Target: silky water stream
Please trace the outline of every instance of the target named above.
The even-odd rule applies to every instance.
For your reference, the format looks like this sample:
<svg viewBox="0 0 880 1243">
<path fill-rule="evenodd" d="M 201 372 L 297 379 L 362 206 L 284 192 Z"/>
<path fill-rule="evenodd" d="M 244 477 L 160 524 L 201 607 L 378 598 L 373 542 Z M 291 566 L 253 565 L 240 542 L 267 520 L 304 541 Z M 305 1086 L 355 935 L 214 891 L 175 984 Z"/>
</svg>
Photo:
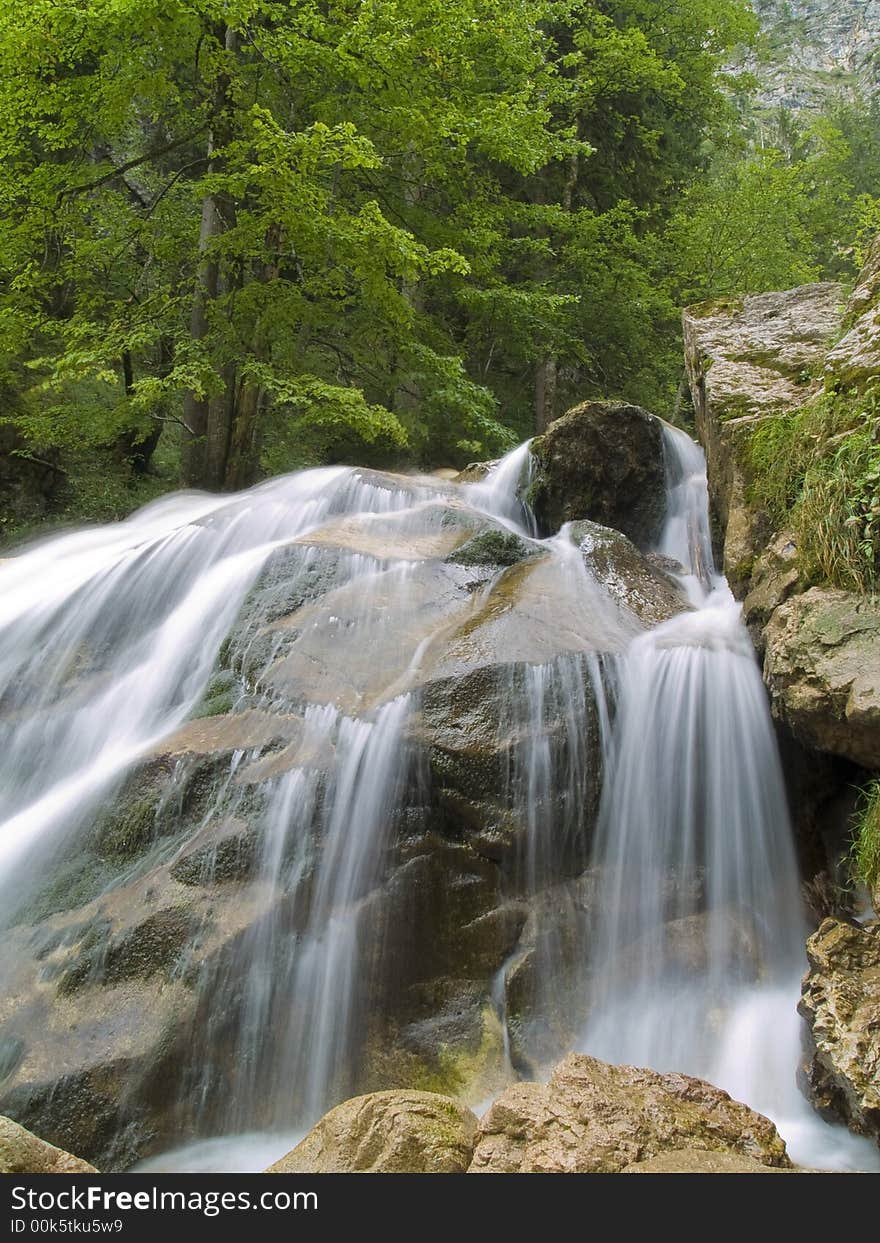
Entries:
<svg viewBox="0 0 880 1243">
<path fill-rule="evenodd" d="M 266 669 L 283 678 L 298 720 L 284 759 L 236 752 L 221 791 L 225 814 L 260 821 L 257 885 L 265 901 L 219 976 L 206 974 L 179 1113 L 197 1142 L 140 1162 L 141 1170 L 257 1170 L 292 1146 L 296 1133 L 355 1088 L 361 1031 L 371 1006 L 371 965 L 383 953 L 374 900 L 384 885 L 396 827 L 411 809 L 423 761 L 409 727 L 430 667 L 457 617 L 432 566 L 450 547 L 450 524 L 487 522 L 542 553 L 529 615 L 536 632 L 566 631 L 553 658 L 540 659 L 514 635 L 503 633 L 513 655 L 500 727 L 516 736 L 507 798 L 525 828 L 516 879 L 541 920 L 541 895 L 571 902 L 571 918 L 538 931 L 540 971 L 531 1036 L 536 1067 L 559 1036 L 548 1017 L 559 1005 L 580 1015 L 580 1048 L 602 1058 L 701 1075 L 775 1119 L 796 1161 L 826 1168 L 876 1167 L 876 1149 L 817 1117 L 796 1088 L 801 1029 L 796 1011 L 805 932 L 783 785 L 763 686 L 737 604 L 713 565 L 703 453 L 684 433 L 664 432 L 668 485 L 666 524 L 657 551 L 676 563 L 685 612 L 649 630 L 596 579 L 567 529 L 542 541 L 521 491 L 531 463 L 527 444 L 510 453 L 482 482 L 462 485 L 343 469 L 312 471 L 272 481 L 237 497 L 176 495 L 114 526 L 55 537 L 0 563 L 0 902 L 14 922 L 42 877 L 73 847 L 134 768 L 191 718 L 207 690 L 222 647 L 231 645 L 247 707 L 260 710 Z M 235 772 L 244 764 L 267 764 L 262 798 L 247 804 Z M 580 969 L 558 978 L 559 936 L 579 946 Z M 579 875 L 595 878 L 599 896 L 588 916 L 575 894 Z M 585 845 L 586 806 L 599 816 L 592 850 Z M 469 617 L 486 605 L 489 582 L 467 607 Z M 275 594 L 260 587 L 281 558 Z M 504 1019 L 503 972 L 493 992 Z M 257 585 L 257 606 L 239 620 Z M 13 971 L 0 963 L 0 989 Z"/>
</svg>

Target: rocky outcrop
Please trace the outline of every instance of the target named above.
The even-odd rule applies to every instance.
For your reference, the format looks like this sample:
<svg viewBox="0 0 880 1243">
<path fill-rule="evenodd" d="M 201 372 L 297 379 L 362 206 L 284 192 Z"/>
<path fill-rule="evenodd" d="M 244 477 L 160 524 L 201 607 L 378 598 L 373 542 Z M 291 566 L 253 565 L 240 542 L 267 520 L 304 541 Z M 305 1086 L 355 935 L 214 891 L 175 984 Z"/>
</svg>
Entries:
<svg viewBox="0 0 880 1243">
<path fill-rule="evenodd" d="M 0 1116 L 0 1174 L 85 1174 L 98 1172 L 92 1165 L 44 1141 L 7 1117 Z"/>
<path fill-rule="evenodd" d="M 707 454 L 710 494 L 722 531 L 724 571 L 736 593 L 745 595 L 755 561 L 773 534 L 765 514 L 750 504 L 748 490 L 751 470 L 748 452 L 750 438 L 761 421 L 798 408 L 822 390 L 822 373 L 827 351 L 842 322 L 844 294 L 840 284 L 821 283 L 783 292 L 757 295 L 740 300 L 703 303 L 685 310 L 683 320 L 686 364 L 695 411 L 697 432 Z"/>
<path fill-rule="evenodd" d="M 476 1116 L 453 1099 L 428 1092 L 392 1090 L 365 1095 L 342 1103 L 322 1118 L 297 1147 L 267 1169 L 269 1174 L 370 1173 L 464 1173 L 470 1165 L 477 1125 Z"/>
<path fill-rule="evenodd" d="M 877 0 L 756 0 L 754 7 L 760 20 L 763 33 L 759 54 L 749 50 L 733 68 L 747 70 L 757 78 L 756 104 L 767 113 L 777 113 L 780 108 L 793 112 L 822 110 L 832 100 L 850 95 L 867 98 L 878 93 L 876 49 L 880 35 L 880 5 Z"/>
<path fill-rule="evenodd" d="M 764 631 L 766 650 L 764 671 L 775 715 L 785 722 L 802 742 L 816 749 L 848 758 L 868 769 L 880 769 L 880 607 L 875 600 L 844 591 L 814 587 L 779 604 L 771 614 Z"/>
<path fill-rule="evenodd" d="M 522 1083 L 508 1088 L 480 1121 L 470 1173 L 616 1173 L 671 1150 L 684 1148 L 743 1155 L 770 1167 L 789 1167 L 784 1145 L 771 1122 L 711 1085 L 681 1074 L 664 1074 L 625 1066 L 611 1066 L 584 1055 L 571 1055 L 557 1067 L 548 1084 Z"/>
<path fill-rule="evenodd" d="M 807 1020 L 811 1038 L 805 1077 L 816 1107 L 829 1118 L 843 1118 L 852 1129 L 880 1141 L 880 922 L 861 927 L 827 918 L 807 942 L 809 969 L 804 980 L 800 1012 Z"/>
<path fill-rule="evenodd" d="M 869 250 L 857 284 L 847 303 L 845 323 L 846 333 L 828 354 L 825 363 L 826 373 L 832 382 L 847 388 L 859 388 L 880 373 L 880 235 Z"/>
<path fill-rule="evenodd" d="M 649 548 L 660 532 L 666 507 L 661 421 L 641 408 L 624 403 L 590 401 L 576 407 L 552 423 L 545 434 L 531 443 L 536 466 L 529 497 L 544 533 L 553 534 L 564 522 L 588 519 L 621 532 L 641 548 Z"/>
<path fill-rule="evenodd" d="M 849 909 L 841 856 L 847 851 L 852 804 L 845 810 L 845 792 L 864 778 L 853 766 L 876 771 L 880 763 L 880 610 L 874 597 L 817 584 L 810 577 L 818 560 L 805 510 L 796 510 L 790 524 L 796 530 L 774 529 L 781 516 L 781 503 L 772 517 L 757 499 L 768 485 L 766 458 L 773 440 L 773 420 L 803 412 L 805 419 L 859 418 L 858 388 L 880 372 L 880 237 L 871 248 L 855 289 L 844 306 L 843 288 L 828 282 L 733 301 L 708 303 L 687 309 L 683 318 L 687 365 L 699 435 L 707 452 L 710 492 L 718 523 L 724 570 L 735 593 L 743 600 L 744 617 L 760 656 L 783 751 L 801 862 L 807 878 L 811 906 L 827 913 Z M 816 450 L 829 460 L 845 433 Z"/>
</svg>

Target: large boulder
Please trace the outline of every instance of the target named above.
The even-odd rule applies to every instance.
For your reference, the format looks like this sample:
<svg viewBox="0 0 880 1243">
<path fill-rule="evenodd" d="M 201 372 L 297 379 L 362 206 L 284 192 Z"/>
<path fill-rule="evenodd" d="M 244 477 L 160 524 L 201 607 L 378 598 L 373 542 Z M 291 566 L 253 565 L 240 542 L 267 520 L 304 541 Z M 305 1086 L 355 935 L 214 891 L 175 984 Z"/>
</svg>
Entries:
<svg viewBox="0 0 880 1243">
<path fill-rule="evenodd" d="M 822 751 L 848 758 L 867 768 L 880 768 L 880 607 L 874 599 L 841 590 L 815 588 L 782 602 L 772 613 L 764 631 L 765 651 L 764 676 L 770 691 L 774 715 L 785 722 L 803 743 Z"/>
<path fill-rule="evenodd" d="M 7 1117 L 0 1116 L 0 1174 L 85 1174 L 98 1172 L 92 1165 L 44 1141 Z"/>
<path fill-rule="evenodd" d="M 564 523 L 585 518 L 620 531 L 642 548 L 649 547 L 659 535 L 665 514 L 665 480 L 661 421 L 643 409 L 623 402 L 588 401 L 572 409 L 551 424 L 546 433 L 532 442 L 532 452 L 536 466 L 529 497 L 543 532 L 553 534 Z"/>
<path fill-rule="evenodd" d="M 518 1083 L 507 1089 L 480 1121 L 470 1173 L 615 1173 L 671 1150 L 685 1148 L 739 1154 L 769 1167 L 789 1167 L 784 1144 L 770 1121 L 706 1082 L 680 1074 L 666 1074 L 625 1066 L 612 1066 L 585 1055 L 572 1054 L 558 1066 L 548 1084 Z"/>
<path fill-rule="evenodd" d="M 880 923 L 860 926 L 827 918 L 807 942 L 809 968 L 804 980 L 800 1011 L 809 1025 L 811 1042 L 805 1077 L 815 1104 L 824 1115 L 845 1121 L 854 1131 L 874 1137 L 880 1144 Z"/>
<path fill-rule="evenodd" d="M 464 1173 L 470 1163 L 477 1126 L 477 1118 L 455 1100 L 429 1092 L 400 1090 L 391 1090 L 370 1094 L 346 1101 L 325 1115 L 297 1146 L 265 1171 L 271 1174 L 366 1173 Z"/>
<path fill-rule="evenodd" d="M 723 546 L 723 569 L 736 593 L 746 594 L 754 563 L 772 534 L 766 515 L 749 501 L 749 442 L 760 422 L 796 410 L 823 390 L 822 374 L 827 351 L 842 322 L 844 295 L 841 285 L 829 281 L 786 291 L 704 303 L 685 309 L 683 316 L 685 359 L 694 408 L 698 435 L 706 451 L 711 502 L 720 523 Z"/>
</svg>

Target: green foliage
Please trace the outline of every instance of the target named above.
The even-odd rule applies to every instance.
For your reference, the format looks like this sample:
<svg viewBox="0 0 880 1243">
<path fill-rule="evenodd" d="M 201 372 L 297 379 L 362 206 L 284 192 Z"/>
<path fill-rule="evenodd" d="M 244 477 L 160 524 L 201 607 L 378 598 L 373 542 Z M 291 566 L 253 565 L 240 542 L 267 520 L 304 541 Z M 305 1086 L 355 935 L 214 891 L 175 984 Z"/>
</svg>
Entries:
<svg viewBox="0 0 880 1243">
<path fill-rule="evenodd" d="M 571 396 L 624 391 L 641 400 L 664 400 L 675 374 L 674 345 L 659 345 L 677 316 L 661 274 L 659 234 L 683 187 L 703 171 L 703 142 L 726 112 L 717 65 L 730 48 L 753 34 L 754 20 L 740 0 L 689 1 L 660 9 L 644 0 L 309 0 L 293 5 L 265 0 L 83 0 L 62 7 L 49 0 L 0 0 L 0 384 L 11 402 L 5 411 L 33 448 L 104 451 L 162 429 L 199 442 L 219 418 L 227 457 L 205 480 L 241 479 L 230 459 L 262 444 L 264 470 L 354 454 L 457 460 L 497 452 L 531 429 L 533 370 L 549 357 L 559 365 L 558 407 Z"/>
<path fill-rule="evenodd" d="M 763 421 L 752 436 L 749 447 L 752 469 L 751 499 L 768 511 L 775 524 L 794 528 L 804 569 L 812 579 L 863 592 L 874 592 L 880 582 L 880 391 L 876 387 L 866 392 L 826 393 L 795 413 Z"/>
<path fill-rule="evenodd" d="M 850 865 L 854 878 L 870 886 L 876 884 L 880 878 L 880 779 L 876 779 L 863 790 L 855 822 L 852 847 L 850 855 Z"/>
<path fill-rule="evenodd" d="M 766 150 L 723 162 L 710 180 L 696 184 L 682 200 L 681 208 L 671 222 L 667 235 L 672 267 L 677 271 L 677 295 L 682 303 L 790 287 L 816 279 L 819 273 L 807 221 L 812 206 L 799 170 L 785 162 L 779 152 Z"/>
</svg>

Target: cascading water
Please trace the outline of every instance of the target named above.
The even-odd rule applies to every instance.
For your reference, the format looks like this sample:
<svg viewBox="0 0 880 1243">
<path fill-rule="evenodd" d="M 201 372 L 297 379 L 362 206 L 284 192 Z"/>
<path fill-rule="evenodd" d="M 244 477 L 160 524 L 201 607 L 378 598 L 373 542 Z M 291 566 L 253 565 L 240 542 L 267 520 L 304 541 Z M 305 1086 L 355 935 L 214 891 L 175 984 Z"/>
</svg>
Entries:
<svg viewBox="0 0 880 1243">
<path fill-rule="evenodd" d="M 601 899 L 590 959 L 589 1016 L 581 1048 L 605 1060 L 690 1073 L 720 1085 L 776 1122 L 796 1162 L 864 1168 L 877 1159 L 872 1146 L 820 1121 L 795 1084 L 802 1035 L 796 1009 L 805 962 L 803 917 L 785 793 L 764 689 L 738 605 L 713 563 L 705 463 L 701 450 L 683 432 L 664 428 L 668 483 L 667 518 L 658 550 L 681 565 L 681 579 L 695 607 L 634 640 L 623 663 L 610 759 L 593 861 L 601 877 Z"/>
<path fill-rule="evenodd" d="M 172 873 L 202 841 L 195 881 L 213 884 L 223 848 L 245 839 L 255 854 L 223 952 L 172 964 L 198 1003 L 179 1053 L 175 1133 L 200 1139 L 193 1148 L 147 1161 L 143 1169 L 259 1168 L 291 1146 L 293 1134 L 354 1089 L 389 983 L 406 958 L 407 929 L 393 928 L 386 899 L 416 826 L 432 841 L 420 727 L 427 689 L 489 670 L 500 686 L 497 741 L 504 806 L 484 814 L 500 842 L 506 901 L 528 909 L 525 932 L 488 987 L 506 1029 L 499 1075 L 536 1072 L 561 1053 L 586 1014 L 583 1047 L 605 1058 L 700 1073 L 775 1118 L 801 1158 L 820 1164 L 869 1164 L 866 1148 L 816 1119 L 794 1085 L 803 930 L 785 802 L 764 692 L 738 608 L 712 563 L 703 454 L 686 436 L 669 428 L 665 437 L 669 483 L 668 517 L 658 551 L 681 565 L 681 597 L 694 607 L 649 630 L 593 566 L 598 527 L 538 539 L 534 517 L 521 498 L 531 467 L 528 445 L 519 446 L 481 482 L 464 485 L 338 469 L 304 472 L 229 498 L 181 495 L 115 526 L 55 538 L 0 563 L 0 900 L 10 922 L 27 921 L 32 899 L 51 912 L 39 887 L 93 838 L 102 811 L 155 756 L 182 754 L 198 729 L 218 661 L 236 685 L 230 723 L 256 722 L 271 741 L 236 743 L 213 767 L 197 814 L 124 868 L 90 878 L 88 936 L 115 912 L 114 893 L 151 908 L 151 876 Z M 55 946 L 84 932 L 61 916 L 37 952 L 40 989 L 50 979 Z M 448 564 L 475 533 L 490 534 L 503 558 L 486 571 L 472 558 Z M 180 760 L 173 773 L 188 807 L 191 761 Z M 215 934 L 210 898 L 193 946 Z M 89 963 L 85 978 L 100 981 L 108 961 L 105 950 Z M 21 987 L 12 961 L 0 963 L 0 986 Z M 519 973 L 519 1011 L 510 1012 L 510 976 Z M 591 857 L 587 840 L 598 806 L 598 829 Z"/>
</svg>

